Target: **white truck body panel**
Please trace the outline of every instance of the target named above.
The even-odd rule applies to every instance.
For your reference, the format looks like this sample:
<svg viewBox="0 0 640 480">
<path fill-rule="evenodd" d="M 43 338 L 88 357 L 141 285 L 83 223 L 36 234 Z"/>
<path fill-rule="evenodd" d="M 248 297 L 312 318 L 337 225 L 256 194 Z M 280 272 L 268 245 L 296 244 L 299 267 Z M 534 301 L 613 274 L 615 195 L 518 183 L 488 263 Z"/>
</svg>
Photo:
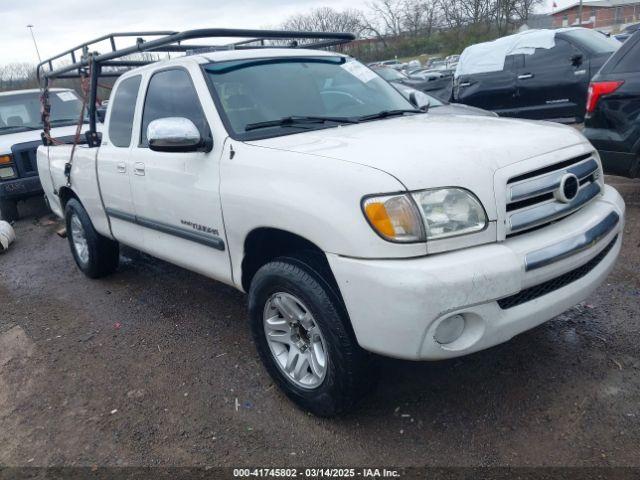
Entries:
<svg viewBox="0 0 640 480">
<path fill-rule="evenodd" d="M 71 176 L 74 178 L 73 191 L 82 201 L 83 205 L 89 214 L 95 228 L 101 234 L 111 238 L 109 223 L 103 207 L 96 169 L 96 156 L 99 150 L 95 148 L 88 148 L 84 145 L 78 145 L 74 154 Z M 53 192 L 58 192 L 67 185 L 66 178 L 64 174 L 65 166 L 71 155 L 72 145 L 63 145 L 52 147 L 38 147 L 38 168 L 42 184 L 52 210 L 57 215 L 63 217 L 64 213 L 59 196 Z M 46 174 L 47 170 L 51 171 L 50 175 Z"/>
<path fill-rule="evenodd" d="M 125 74 L 115 85 L 134 75 L 143 76 L 133 122 L 133 137 L 130 148 L 113 147 L 106 127 L 100 149 L 78 148 L 73 162 L 71 191 L 80 199 L 99 233 L 148 253 L 242 289 L 242 268 L 247 237 L 258 228 L 282 229 L 310 241 L 325 253 L 346 305 L 359 344 L 366 349 L 393 357 L 431 360 L 463 355 L 501 342 L 556 315 L 587 296 L 611 270 L 619 251 L 624 221 L 624 204 L 615 190 L 604 186 L 599 159 L 593 182 L 599 184 L 602 193 L 576 213 L 542 229 L 507 238 L 509 221 L 506 203 L 508 179 L 595 151 L 575 129 L 547 123 L 461 115 L 419 115 L 375 121 L 252 141 L 233 140 L 218 112 L 199 64 L 208 62 L 267 56 L 336 55 L 328 52 L 269 48 L 268 52 L 251 50 L 226 51 L 156 63 Z M 461 187 L 474 193 L 485 208 L 490 225 L 479 234 L 434 241 L 402 244 L 385 241 L 373 231 L 360 209 L 363 196 L 443 187 Z M 213 137 L 211 152 L 162 153 L 139 147 L 143 104 L 150 75 L 171 65 L 189 71 Z M 548 266 L 527 272 L 527 255 L 566 240 L 579 242 L 588 232 L 614 213 L 619 220 L 598 242 L 566 258 L 557 258 Z M 605 257 L 588 274 L 542 297 L 508 309 L 499 308 L 497 300 L 564 274 L 598 256 L 607 248 Z M 42 182 L 54 212 L 63 215 L 59 194 L 66 186 L 63 167 L 69 157 L 69 147 L 41 147 L 37 153 L 40 172 L 51 169 L 50 181 Z M 465 315 L 468 328 L 460 339 L 447 347 L 434 341 L 433 331 L 444 318 L 459 312 Z M 212 241 L 194 241 L 193 229 L 204 229 Z M 111 117 L 111 101 L 105 125 Z"/>
</svg>

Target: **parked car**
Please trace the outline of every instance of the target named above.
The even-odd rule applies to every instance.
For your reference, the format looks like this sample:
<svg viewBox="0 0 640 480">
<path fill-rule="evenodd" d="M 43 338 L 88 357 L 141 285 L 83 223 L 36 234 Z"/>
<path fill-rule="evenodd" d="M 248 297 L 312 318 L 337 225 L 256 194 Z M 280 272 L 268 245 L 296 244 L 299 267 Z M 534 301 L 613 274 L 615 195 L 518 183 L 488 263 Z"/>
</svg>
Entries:
<svg viewBox="0 0 640 480">
<path fill-rule="evenodd" d="M 40 90 L 17 90 L 13 91 L 0 92 L 0 217 L 10 222 L 19 219 L 18 202 L 43 193 L 38 174 L 36 160 L 36 150 L 42 143 L 41 136 L 42 126 L 40 96 Z M 75 92 L 69 89 L 50 89 L 51 111 L 50 120 L 53 128 L 50 133 L 60 141 L 68 142 L 73 140 L 82 104 Z"/>
<path fill-rule="evenodd" d="M 640 177 L 640 30 L 636 32 L 607 62 L 593 78 L 589 89 L 584 134 L 598 150 L 606 173 L 631 177 Z"/>
<path fill-rule="evenodd" d="M 459 63 L 460 55 L 449 55 L 445 60 L 447 67 L 448 68 L 454 70 L 458 63 Z"/>
<path fill-rule="evenodd" d="M 453 92 L 454 101 L 494 111 L 503 116 L 536 119 L 554 120 L 569 123 L 583 122 L 588 86 L 591 78 L 620 45 L 617 40 L 608 38 L 595 31 L 583 28 L 566 28 L 557 30 L 531 30 L 483 44 L 479 44 L 466 48 L 462 55 L 456 71 Z"/>
<path fill-rule="evenodd" d="M 69 176 L 64 173 L 70 146 L 40 147 L 37 164 L 53 211 L 65 219 L 71 252 L 79 269 L 91 279 L 108 275 L 118 267 L 120 243 L 226 283 L 248 294 L 250 326 L 260 358 L 277 385 L 298 405 L 319 415 L 333 415 L 351 408 L 369 391 L 375 376 L 373 353 L 398 358 L 429 361 L 456 357 L 494 346 L 546 321 L 587 298 L 611 271 L 621 248 L 625 205 L 616 190 L 605 185 L 597 153 L 579 131 L 562 125 L 466 115 L 431 115 L 416 108 L 388 83 L 351 57 L 330 51 L 270 47 L 194 54 L 129 70 L 115 82 L 100 145 L 78 147 Z M 175 34 L 149 42 L 148 49 L 168 48 L 181 38 L 194 39 L 220 31 L 213 29 Z M 95 65 L 114 61 L 119 51 L 92 57 Z M 84 63 L 70 63 L 50 75 L 75 72 Z M 256 37 L 255 31 L 224 31 L 218 34 Z M 281 37 L 301 38 L 302 32 L 280 32 Z M 140 41 L 133 48 L 144 51 L 146 44 Z M 80 47 L 93 52 L 93 43 Z"/>
<path fill-rule="evenodd" d="M 425 64 L 426 69 L 427 68 L 430 68 L 436 63 L 445 61 L 445 59 L 441 57 L 430 57 Z"/>
<path fill-rule="evenodd" d="M 393 83 L 399 83 L 419 90 L 434 96 L 443 101 L 450 101 L 453 85 L 453 77 L 445 72 L 433 72 L 430 74 L 415 75 L 407 76 L 407 75 L 392 69 L 384 67 L 377 67 L 372 69 L 379 75 L 386 80 Z"/>
<path fill-rule="evenodd" d="M 374 65 L 378 67 L 384 67 L 400 71 L 406 68 L 407 64 L 394 59 L 395 60 L 388 60 L 375 63 Z"/>
<path fill-rule="evenodd" d="M 620 33 L 616 35 L 615 34 L 615 38 L 621 42 L 626 42 L 634 33 L 640 29 L 640 24 L 632 24 L 634 25 L 629 25 Z"/>
<path fill-rule="evenodd" d="M 422 65 L 419 60 L 415 59 L 408 62 L 407 63 L 405 68 L 404 71 L 408 76 L 412 72 L 418 70 L 422 68 Z"/>
<path fill-rule="evenodd" d="M 446 102 L 412 87 L 398 83 L 391 84 L 408 100 L 418 108 L 422 108 L 432 114 L 445 115 L 455 114 L 464 115 L 472 115 L 497 117 L 497 113 L 466 105 Z"/>
</svg>

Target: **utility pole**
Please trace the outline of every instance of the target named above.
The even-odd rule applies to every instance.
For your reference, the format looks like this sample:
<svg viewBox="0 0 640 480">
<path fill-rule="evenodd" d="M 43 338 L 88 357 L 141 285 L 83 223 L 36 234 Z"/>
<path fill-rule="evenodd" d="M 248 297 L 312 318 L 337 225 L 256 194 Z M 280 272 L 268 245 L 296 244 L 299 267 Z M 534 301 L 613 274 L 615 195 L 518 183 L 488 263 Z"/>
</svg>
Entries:
<svg viewBox="0 0 640 480">
<path fill-rule="evenodd" d="M 582 26 L 583 10 L 583 0 L 580 0 L 579 4 L 578 19 L 578 26 Z"/>
<path fill-rule="evenodd" d="M 26 26 L 29 29 L 34 45 L 38 59 L 39 63 L 41 63 L 41 58 L 37 44 L 34 34 L 33 29 L 34 25 L 30 24 Z"/>
</svg>

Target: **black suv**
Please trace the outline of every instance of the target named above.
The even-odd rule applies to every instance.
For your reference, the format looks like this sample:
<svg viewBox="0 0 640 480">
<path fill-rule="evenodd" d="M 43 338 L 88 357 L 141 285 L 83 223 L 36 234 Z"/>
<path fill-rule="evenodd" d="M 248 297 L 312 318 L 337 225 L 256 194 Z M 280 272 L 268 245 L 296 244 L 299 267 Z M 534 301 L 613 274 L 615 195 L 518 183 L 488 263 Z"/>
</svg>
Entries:
<svg viewBox="0 0 640 480">
<path fill-rule="evenodd" d="M 594 77 L 590 86 L 584 133 L 598 150 L 601 156 L 605 173 L 630 177 L 640 177 L 640 30 L 631 36 Z"/>
<path fill-rule="evenodd" d="M 544 120 L 553 120 L 568 123 L 578 123 L 583 121 L 589 81 L 611 55 L 621 45 L 617 40 L 608 38 L 600 33 L 582 28 L 559 29 L 555 35 L 555 46 L 549 49 L 537 48 L 533 54 L 506 55 L 503 69 L 499 71 L 458 76 L 454 84 L 454 101 L 493 111 L 503 116 Z M 464 62 L 464 54 L 460 61 Z"/>
</svg>

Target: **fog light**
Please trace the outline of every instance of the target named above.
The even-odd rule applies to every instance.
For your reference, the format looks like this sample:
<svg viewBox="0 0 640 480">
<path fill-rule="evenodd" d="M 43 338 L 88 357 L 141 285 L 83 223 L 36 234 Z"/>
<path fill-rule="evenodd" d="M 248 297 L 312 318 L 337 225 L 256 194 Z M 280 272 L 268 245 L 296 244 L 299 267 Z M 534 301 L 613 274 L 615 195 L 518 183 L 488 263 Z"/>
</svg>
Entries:
<svg viewBox="0 0 640 480">
<path fill-rule="evenodd" d="M 444 345 L 452 343 L 462 335 L 465 327 L 465 320 L 463 316 L 459 314 L 446 318 L 440 322 L 435 331 L 434 338 L 437 342 Z"/>
</svg>

